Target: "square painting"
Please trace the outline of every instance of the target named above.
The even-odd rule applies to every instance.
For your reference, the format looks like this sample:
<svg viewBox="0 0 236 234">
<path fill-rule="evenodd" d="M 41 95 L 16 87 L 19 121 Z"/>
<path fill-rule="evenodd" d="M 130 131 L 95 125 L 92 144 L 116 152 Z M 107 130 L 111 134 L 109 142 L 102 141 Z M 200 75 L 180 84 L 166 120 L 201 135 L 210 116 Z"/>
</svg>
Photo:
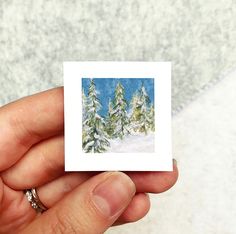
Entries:
<svg viewBox="0 0 236 234">
<path fill-rule="evenodd" d="M 168 62 L 157 63 L 159 62 L 64 62 L 64 89 L 65 111 L 65 166 L 66 171 L 102 171 L 106 170 L 141 171 L 167 171 L 172 170 L 171 141 L 171 64 Z"/>
<path fill-rule="evenodd" d="M 154 78 L 82 78 L 82 142 L 83 152 L 88 153 L 131 153 L 154 152 L 155 138 L 155 119 L 154 96 Z"/>
</svg>

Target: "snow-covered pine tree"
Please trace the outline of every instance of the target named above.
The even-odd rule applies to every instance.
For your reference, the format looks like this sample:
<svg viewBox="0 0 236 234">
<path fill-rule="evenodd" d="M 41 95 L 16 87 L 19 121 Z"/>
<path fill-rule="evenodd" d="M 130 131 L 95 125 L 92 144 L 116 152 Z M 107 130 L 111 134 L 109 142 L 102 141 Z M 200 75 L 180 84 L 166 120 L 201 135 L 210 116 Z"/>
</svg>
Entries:
<svg viewBox="0 0 236 234">
<path fill-rule="evenodd" d="M 154 105 L 152 104 L 149 109 L 148 115 L 149 117 L 150 123 L 149 124 L 149 128 L 151 131 L 155 131 L 155 116 Z"/>
<path fill-rule="evenodd" d="M 133 126 L 133 130 L 135 131 L 147 133 L 150 127 L 150 122 L 151 122 L 149 114 L 149 109 L 150 99 L 143 84 L 142 85 L 142 86 L 134 100 L 132 106 L 131 125 Z"/>
<path fill-rule="evenodd" d="M 84 89 L 82 89 L 82 141 L 84 145 L 85 134 L 86 135 L 85 129 L 85 125 L 84 122 L 86 118 L 88 108 L 87 107 L 87 99 L 86 95 L 84 91 Z"/>
<path fill-rule="evenodd" d="M 87 109 L 87 99 L 86 95 L 84 91 L 84 89 L 82 89 L 82 120 L 84 121 L 86 117 Z"/>
<path fill-rule="evenodd" d="M 113 138 L 117 138 L 118 137 L 122 140 L 124 136 L 130 134 L 129 127 L 129 120 L 126 109 L 127 109 L 127 101 L 125 100 L 124 93 L 124 88 L 120 82 L 118 82 L 118 83 L 115 90 L 115 96 L 113 101 L 113 105 L 112 112 L 111 111 L 110 119 L 112 123 L 112 127 L 114 128 L 113 133 Z"/>
<path fill-rule="evenodd" d="M 114 121 L 113 123 L 112 118 L 113 106 L 112 102 L 109 98 L 108 111 L 106 118 L 106 125 L 105 129 L 107 134 L 109 138 L 112 138 L 114 131 Z"/>
<path fill-rule="evenodd" d="M 93 79 L 91 79 L 91 82 L 89 87 L 86 110 L 87 108 L 86 118 L 83 123 L 84 132 L 85 132 L 83 140 L 83 148 L 84 152 L 89 153 L 101 153 L 106 151 L 107 147 L 109 147 L 109 142 L 105 136 L 104 130 L 104 126 L 105 124 L 104 120 L 98 113 L 98 112 L 101 107 L 101 105 L 97 96 L 96 87 Z"/>
<path fill-rule="evenodd" d="M 138 129 L 139 127 L 137 119 L 138 120 L 139 111 L 140 113 L 138 106 L 139 99 L 139 95 L 137 91 L 133 94 L 131 101 L 130 102 L 131 109 L 130 112 L 130 127 L 131 131 L 132 131 L 136 132 Z"/>
</svg>

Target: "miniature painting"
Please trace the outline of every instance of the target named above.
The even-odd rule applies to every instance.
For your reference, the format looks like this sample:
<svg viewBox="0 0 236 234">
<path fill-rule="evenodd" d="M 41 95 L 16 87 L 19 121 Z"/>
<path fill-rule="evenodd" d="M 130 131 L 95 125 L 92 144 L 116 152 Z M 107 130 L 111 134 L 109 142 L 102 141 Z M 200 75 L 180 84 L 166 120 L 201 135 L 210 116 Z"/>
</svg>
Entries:
<svg viewBox="0 0 236 234">
<path fill-rule="evenodd" d="M 64 95 L 65 137 L 65 171 L 109 171 L 113 170 L 128 171 L 169 171 L 173 170 L 172 157 L 171 130 L 171 62 L 64 62 Z"/>
<path fill-rule="evenodd" d="M 155 128 L 154 91 L 154 78 L 82 78 L 82 108 L 83 112 L 82 116 L 83 126 L 82 139 L 83 151 L 86 153 L 101 153 L 106 152 L 111 153 L 154 152 L 155 136 L 154 132 Z"/>
</svg>

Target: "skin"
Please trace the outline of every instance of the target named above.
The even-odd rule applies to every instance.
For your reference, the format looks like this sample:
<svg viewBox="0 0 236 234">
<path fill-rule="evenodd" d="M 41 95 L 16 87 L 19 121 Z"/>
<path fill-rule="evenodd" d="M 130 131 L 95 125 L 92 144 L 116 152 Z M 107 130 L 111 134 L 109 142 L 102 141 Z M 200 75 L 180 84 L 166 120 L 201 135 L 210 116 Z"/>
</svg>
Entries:
<svg viewBox="0 0 236 234">
<path fill-rule="evenodd" d="M 51 90 L 30 96 L 9 104 L 0 108 L 0 233 L 89 233 L 101 233 L 108 229 L 111 225 L 119 225 L 139 220 L 147 214 L 150 208 L 150 201 L 147 193 L 161 193 L 171 188 L 177 180 L 178 176 L 178 170 L 175 163 L 172 172 L 105 172 L 101 173 L 95 172 L 86 172 L 64 173 L 64 121 L 63 88 L 56 88 Z M 115 214 L 111 215 L 103 212 L 95 205 L 93 194 L 99 184 L 105 183 L 112 185 L 116 181 L 120 181 L 126 191 L 120 206 L 117 205 Z M 30 205 L 22 191 L 31 187 L 36 187 L 39 196 L 44 205 L 50 209 L 42 214 L 37 214 Z M 116 197 L 114 192 L 112 197 Z"/>
</svg>

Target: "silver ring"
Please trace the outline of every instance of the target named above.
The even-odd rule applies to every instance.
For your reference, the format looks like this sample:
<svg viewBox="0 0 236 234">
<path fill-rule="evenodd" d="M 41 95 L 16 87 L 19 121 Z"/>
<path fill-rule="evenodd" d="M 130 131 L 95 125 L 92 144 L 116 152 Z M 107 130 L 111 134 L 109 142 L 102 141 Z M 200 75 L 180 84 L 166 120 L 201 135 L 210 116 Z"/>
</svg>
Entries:
<svg viewBox="0 0 236 234">
<path fill-rule="evenodd" d="M 33 189 L 28 189 L 24 191 L 27 198 L 32 207 L 33 208 L 35 209 L 37 213 L 42 213 L 47 210 L 47 209 L 40 200 L 38 196 L 37 192 L 35 188 L 31 188 Z"/>
</svg>

